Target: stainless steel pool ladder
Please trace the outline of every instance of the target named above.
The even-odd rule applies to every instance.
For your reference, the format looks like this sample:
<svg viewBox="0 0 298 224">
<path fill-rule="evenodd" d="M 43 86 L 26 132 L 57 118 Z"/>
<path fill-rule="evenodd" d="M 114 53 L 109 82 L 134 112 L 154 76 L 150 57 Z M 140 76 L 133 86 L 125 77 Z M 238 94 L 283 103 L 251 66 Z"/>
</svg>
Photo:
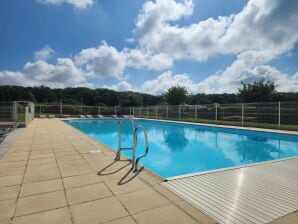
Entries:
<svg viewBox="0 0 298 224">
<path fill-rule="evenodd" d="M 118 125 L 118 151 L 117 149 L 115 160 L 120 160 L 121 152 L 123 150 L 132 150 L 132 168 L 135 172 L 136 171 L 138 170 L 138 166 L 139 160 L 147 155 L 149 150 L 149 146 L 147 132 L 144 126 L 142 125 L 136 126 L 133 118 L 128 117 L 124 117 L 120 119 Z M 122 125 L 124 120 L 129 120 L 131 123 L 133 135 L 133 142 L 131 147 L 122 147 L 121 142 L 121 131 Z M 136 158 L 136 148 L 138 144 L 138 131 L 141 130 L 142 130 L 144 134 L 145 142 L 146 145 L 144 154 L 141 155 Z"/>
</svg>

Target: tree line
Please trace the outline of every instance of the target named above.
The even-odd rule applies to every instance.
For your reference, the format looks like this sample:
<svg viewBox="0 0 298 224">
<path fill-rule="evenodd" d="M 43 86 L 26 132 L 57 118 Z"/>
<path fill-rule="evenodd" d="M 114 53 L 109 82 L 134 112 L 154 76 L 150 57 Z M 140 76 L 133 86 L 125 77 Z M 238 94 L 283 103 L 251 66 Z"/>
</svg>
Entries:
<svg viewBox="0 0 298 224">
<path fill-rule="evenodd" d="M 64 104 L 81 104 L 90 106 L 95 105 L 101 105 L 112 106 L 116 105 L 127 106 L 138 106 L 171 104 L 175 105 L 183 103 L 192 104 L 206 104 L 219 103 L 223 104 L 230 103 L 253 102 L 287 101 L 298 101 L 298 93 L 282 93 L 276 91 L 276 86 L 273 82 L 262 80 L 249 84 L 243 83 L 236 94 L 229 94 L 225 93 L 221 94 L 205 94 L 201 93 L 197 94 L 188 94 L 188 90 L 184 87 L 179 86 L 175 86 L 169 89 L 162 95 L 157 96 L 148 94 L 129 91 L 119 92 L 109 89 L 90 89 L 85 87 L 57 89 L 44 86 L 34 87 L 10 86 L 0 86 L 0 101 L 31 101 L 35 103 L 59 103 L 61 99 Z"/>
</svg>

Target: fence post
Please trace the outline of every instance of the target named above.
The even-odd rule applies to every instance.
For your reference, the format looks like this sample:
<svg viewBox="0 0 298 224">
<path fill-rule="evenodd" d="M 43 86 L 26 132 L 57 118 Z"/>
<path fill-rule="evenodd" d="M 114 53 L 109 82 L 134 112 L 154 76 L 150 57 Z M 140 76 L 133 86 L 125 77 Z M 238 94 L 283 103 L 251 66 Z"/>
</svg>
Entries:
<svg viewBox="0 0 298 224">
<path fill-rule="evenodd" d="M 179 105 L 179 120 L 181 120 L 181 105 Z"/>
<path fill-rule="evenodd" d="M 140 113 L 140 117 L 142 114 L 142 107 L 140 107 L 140 112 L 139 110 Z"/>
<path fill-rule="evenodd" d="M 17 113 L 17 102 L 15 101 L 13 101 L 13 121 L 17 121 L 17 116 L 18 118 Z"/>
<path fill-rule="evenodd" d="M 100 106 L 98 106 L 98 114 L 99 116 L 101 111 L 100 110 Z"/>
<path fill-rule="evenodd" d="M 155 107 L 156 111 L 156 115 L 155 113 L 156 116 L 155 116 L 157 119 L 157 112 L 158 114 L 157 110 L 158 111 L 157 107 Z"/>
<path fill-rule="evenodd" d="M 279 100 L 278 105 L 278 129 L 280 129 L 281 117 L 281 104 Z"/>
<path fill-rule="evenodd" d="M 147 119 L 148 117 L 149 106 L 147 106 Z"/>
<path fill-rule="evenodd" d="M 167 104 L 166 111 L 166 117 L 168 120 L 168 109 L 169 109 Z"/>
<path fill-rule="evenodd" d="M 242 126 L 244 126 L 244 103 L 242 103 L 242 109 L 241 122 Z"/>
<path fill-rule="evenodd" d="M 197 107 L 195 107 L 195 122 L 197 119 Z"/>
<path fill-rule="evenodd" d="M 60 117 L 62 117 L 63 111 L 62 99 L 60 99 Z"/>
<path fill-rule="evenodd" d="M 133 116 L 135 114 L 134 111 L 134 105 L 132 109 L 133 109 L 132 113 L 133 111 Z"/>
<path fill-rule="evenodd" d="M 218 117 L 218 103 L 215 103 L 215 120 L 217 123 Z"/>
</svg>

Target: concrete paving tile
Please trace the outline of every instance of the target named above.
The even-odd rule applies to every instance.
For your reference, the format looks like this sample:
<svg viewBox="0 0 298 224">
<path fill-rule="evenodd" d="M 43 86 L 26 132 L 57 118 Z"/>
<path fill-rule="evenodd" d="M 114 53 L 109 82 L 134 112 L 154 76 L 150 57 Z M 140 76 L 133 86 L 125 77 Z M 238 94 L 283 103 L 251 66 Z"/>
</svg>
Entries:
<svg viewBox="0 0 298 224">
<path fill-rule="evenodd" d="M 27 183 L 23 184 L 21 190 L 20 197 L 38 194 L 50 192 L 59 190 L 63 189 L 62 179 L 54 179 L 52 180 L 48 180 L 39 182 Z"/>
<path fill-rule="evenodd" d="M 78 187 L 86 185 L 98 183 L 102 182 L 102 179 L 97 175 L 93 173 L 89 173 L 91 174 L 86 174 L 74 176 L 63 178 L 63 180 L 65 188 L 69 188 Z"/>
<path fill-rule="evenodd" d="M 28 166 L 37 165 L 43 164 L 54 163 L 56 164 L 56 159 L 52 157 L 48 158 L 33 159 L 28 161 Z"/>
<path fill-rule="evenodd" d="M 72 166 L 70 167 L 60 168 L 61 173 L 62 177 L 74 176 L 76 175 L 92 173 L 94 172 L 87 166 Z"/>
<path fill-rule="evenodd" d="M 159 177 L 158 176 L 151 173 L 150 172 L 144 173 L 141 172 L 139 176 L 139 177 L 147 183 L 151 185 L 152 186 L 153 186 L 157 185 L 161 183 L 163 179 Z"/>
<path fill-rule="evenodd" d="M 12 176 L 6 176 L 0 177 L 0 187 L 10 186 L 15 185 L 20 185 L 22 181 L 23 177 L 23 175 L 16 175 Z"/>
<path fill-rule="evenodd" d="M 45 170 L 35 170 L 28 172 L 25 173 L 24 182 L 24 183 L 37 182 L 47 180 L 56 179 L 60 178 L 60 174 L 58 169 L 56 168 L 51 168 L 53 169 Z"/>
<path fill-rule="evenodd" d="M 26 173 L 27 172 L 42 171 L 50 170 L 54 170 L 58 169 L 58 167 L 56 163 L 43 163 L 41 164 L 35 164 L 35 166 L 33 166 L 27 167 Z"/>
<path fill-rule="evenodd" d="M 8 155 L 6 154 L 2 159 L 2 161 L 12 162 L 19 161 L 26 161 L 28 160 L 28 156 L 16 156 Z"/>
<path fill-rule="evenodd" d="M 13 219 L 13 224 L 70 224 L 72 223 L 71 218 L 69 212 L 67 208 L 58 208 L 60 209 L 56 209 L 39 213 L 37 213 L 29 215 L 17 217 Z"/>
<path fill-rule="evenodd" d="M 155 185 L 152 187 L 164 196 L 171 201 L 175 202 L 180 201 L 184 200 L 183 199 L 174 193 L 170 191 L 164 187 L 159 184 L 157 185 Z"/>
<path fill-rule="evenodd" d="M 55 158 L 54 154 L 52 153 L 47 153 L 49 154 L 43 153 L 35 155 L 31 155 L 29 159 L 31 160 L 35 159 L 48 158 Z"/>
<path fill-rule="evenodd" d="M 95 224 L 104 222 L 120 218 L 126 216 L 128 216 L 128 214 L 124 208 L 117 199 L 113 197 L 109 197 L 109 198 L 102 199 L 89 202 L 83 203 L 77 205 L 71 206 L 72 213 L 76 224 Z"/>
<path fill-rule="evenodd" d="M 19 196 L 18 195 L 20 189 L 20 185 L 15 185 L 13 186 L 5 187 L 1 187 L 0 190 L 0 200 L 11 199 L 15 199 Z"/>
<path fill-rule="evenodd" d="M 106 224 L 136 224 L 136 222 L 129 216 L 127 217 L 126 217 L 115 220 L 107 222 L 104 223 Z"/>
<path fill-rule="evenodd" d="M 28 161 L 17 161 L 5 162 L 1 162 L 1 159 L 0 161 L 0 167 L 1 169 L 7 167 L 19 167 L 26 166 L 27 162 Z"/>
<path fill-rule="evenodd" d="M 133 216 L 137 221 L 138 223 L 143 224 L 171 224 L 175 223 L 180 224 L 196 224 L 197 222 L 173 205 L 168 205 L 163 207 L 157 208 L 133 215 Z"/>
<path fill-rule="evenodd" d="M 285 216 L 272 222 L 269 223 L 271 224 L 297 224 L 298 222 L 298 211 L 293 213 L 292 213 Z"/>
<path fill-rule="evenodd" d="M 187 202 L 183 200 L 176 203 L 178 206 L 178 207 L 182 208 L 185 212 L 193 217 L 201 223 L 208 224 L 215 224 L 218 222 L 213 221 L 210 217 L 205 214 L 198 209 Z"/>
<path fill-rule="evenodd" d="M 30 196 L 19 198 L 17 205 L 15 216 L 20 216 L 35 213 L 49 210 L 61 207 L 65 207 L 66 205 L 64 191 L 60 190 L 62 191 L 57 191 L 53 192 Z"/>
<path fill-rule="evenodd" d="M 58 164 L 59 162 L 68 161 L 79 160 L 83 160 L 83 159 L 80 155 L 76 154 L 78 155 L 68 155 L 60 157 L 57 157 Z"/>
<path fill-rule="evenodd" d="M 128 210 L 131 214 L 138 213 L 145 210 L 152 209 L 156 207 L 160 207 L 164 205 L 170 204 L 171 202 L 161 195 L 155 191 L 149 188 L 146 189 L 137 191 L 117 196 L 122 203 Z"/>
<path fill-rule="evenodd" d="M 25 166 L 21 166 L 23 167 L 13 167 L 2 169 L 4 168 L 0 168 L 0 177 L 5 176 L 11 176 L 20 175 L 24 175 L 25 170 Z"/>
<path fill-rule="evenodd" d="M 144 183 L 136 178 L 128 182 L 123 184 L 119 184 L 119 179 L 105 182 L 112 192 L 116 195 L 124 194 L 127 193 L 143 189 L 150 187 Z"/>
<path fill-rule="evenodd" d="M 72 149 L 65 151 L 58 151 L 57 149 L 55 153 L 57 158 L 65 156 L 74 155 L 78 155 L 80 154 L 76 151 Z"/>
<path fill-rule="evenodd" d="M 6 220 L 10 220 L 13 215 L 16 205 L 15 204 L 15 200 L 13 199 L 9 200 L 6 200 L 0 201 L 0 223 L 4 223 L 8 221 Z"/>
<path fill-rule="evenodd" d="M 80 187 L 67 189 L 66 192 L 67 200 L 70 205 L 78 204 L 80 203 L 89 201 L 103 198 L 107 197 L 112 196 L 112 194 L 106 186 L 102 183 L 98 183 L 98 184 L 87 185 Z"/>
</svg>

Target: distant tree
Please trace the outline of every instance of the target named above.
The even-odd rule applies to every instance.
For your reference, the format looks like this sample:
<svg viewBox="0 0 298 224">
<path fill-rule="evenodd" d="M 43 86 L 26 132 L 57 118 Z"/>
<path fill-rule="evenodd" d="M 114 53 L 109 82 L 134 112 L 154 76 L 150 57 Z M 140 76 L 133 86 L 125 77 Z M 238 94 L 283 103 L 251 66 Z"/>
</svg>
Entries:
<svg viewBox="0 0 298 224">
<path fill-rule="evenodd" d="M 173 105 L 178 105 L 185 102 L 187 98 L 188 94 L 188 93 L 185 87 L 180 86 L 176 85 L 178 86 L 174 86 L 167 90 L 167 91 L 164 95 L 164 97 L 167 103 Z"/>
<path fill-rule="evenodd" d="M 242 83 L 242 88 L 238 89 L 238 93 L 239 97 L 242 101 L 243 102 L 265 102 L 272 101 L 276 92 L 275 90 L 276 86 L 273 81 L 266 81 L 263 79 L 259 80 L 261 81 L 255 81 L 254 83 L 250 84 Z"/>
</svg>

